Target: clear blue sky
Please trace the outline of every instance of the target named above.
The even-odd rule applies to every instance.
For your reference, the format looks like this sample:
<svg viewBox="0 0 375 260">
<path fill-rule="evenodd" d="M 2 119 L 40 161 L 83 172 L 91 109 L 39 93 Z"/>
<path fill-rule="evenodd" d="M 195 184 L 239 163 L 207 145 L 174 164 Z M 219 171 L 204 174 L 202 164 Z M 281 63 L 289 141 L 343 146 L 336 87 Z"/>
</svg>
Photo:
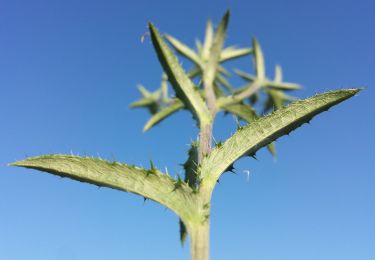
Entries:
<svg viewBox="0 0 375 260">
<path fill-rule="evenodd" d="M 128 110 L 128 105 L 140 96 L 135 87 L 139 82 L 152 89 L 159 87 L 161 70 L 148 38 L 142 45 L 140 39 L 146 30 L 146 22 L 153 21 L 161 31 L 169 33 L 191 45 L 196 37 L 202 37 L 206 19 L 211 17 L 216 23 L 228 7 L 232 12 L 227 43 L 248 47 L 252 36 L 257 36 L 264 49 L 269 76 L 273 75 L 273 67 L 277 62 L 283 66 L 286 80 L 301 83 L 305 88 L 296 95 L 302 98 L 330 89 L 357 87 L 367 87 L 361 94 L 317 118 L 288 137 L 281 138 L 277 145 L 279 155 L 276 162 L 264 151 L 260 152 L 258 161 L 245 159 L 237 163 L 238 175 L 225 175 L 215 191 L 213 201 L 211 255 L 213 260 L 239 259 L 276 260 L 375 260 L 375 179 L 374 154 L 375 42 L 375 1 L 332 1 L 122 1 L 118 0 L 94 1 L 0 0 L 0 163 L 4 164 L 31 155 L 51 153 L 69 153 L 95 155 L 147 166 L 151 158 L 159 168 L 168 167 L 170 173 L 180 172 L 189 141 L 196 138 L 197 131 L 189 114 L 183 111 L 144 135 L 141 130 L 149 115 L 143 110 Z M 188 245 L 182 249 L 179 243 L 177 217 L 160 206 L 132 195 L 79 183 L 28 170 L 0 166 L 0 260 L 60 260 L 189 259 Z M 233 129 L 233 118 L 220 118 L 216 124 L 215 137 L 224 139 Z M 235 65 L 251 71 L 251 58 L 244 58 Z M 251 171 L 250 181 L 243 172 L 247 169 Z"/>
</svg>

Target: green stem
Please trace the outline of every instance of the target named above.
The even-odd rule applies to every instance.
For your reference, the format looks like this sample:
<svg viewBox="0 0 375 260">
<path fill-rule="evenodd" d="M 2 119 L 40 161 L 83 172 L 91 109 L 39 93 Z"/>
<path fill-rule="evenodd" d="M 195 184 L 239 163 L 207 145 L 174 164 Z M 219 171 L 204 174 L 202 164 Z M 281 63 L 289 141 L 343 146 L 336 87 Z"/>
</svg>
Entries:
<svg viewBox="0 0 375 260">
<path fill-rule="evenodd" d="M 190 243 L 191 250 L 190 253 L 191 254 L 190 259 L 193 260 L 209 260 L 210 257 L 209 252 L 209 216 L 208 219 L 204 221 L 205 222 L 201 224 L 193 227 L 190 233 L 191 240 Z"/>
<path fill-rule="evenodd" d="M 194 223 L 190 225 L 189 232 L 191 240 L 190 242 L 191 252 L 191 260 L 209 260 L 209 241 L 210 205 L 211 191 L 204 188 L 202 189 L 199 187 L 198 201 L 197 202 L 198 222 Z M 201 124 L 200 129 L 199 139 L 198 156 L 198 160 L 197 165 L 201 162 L 205 155 L 211 152 L 212 132 L 212 128 L 213 126 L 212 121 L 205 124 Z M 213 120 L 215 116 L 213 113 Z M 197 184 L 200 186 L 200 183 Z"/>
<path fill-rule="evenodd" d="M 189 234 L 191 239 L 190 243 L 191 251 L 191 260 L 209 260 L 209 241 L 210 236 L 209 232 L 210 224 L 210 212 L 211 190 L 208 190 L 204 187 L 199 187 L 199 191 L 197 205 L 197 209 L 199 218 L 198 222 L 197 222 L 190 226 Z M 212 132 L 212 128 L 213 124 L 211 123 L 201 125 L 200 130 L 198 154 L 198 164 L 202 161 L 203 157 L 211 151 Z M 200 182 L 198 185 L 201 186 Z"/>
<path fill-rule="evenodd" d="M 190 243 L 191 249 L 191 260 L 209 260 L 209 240 L 210 236 L 209 232 L 210 224 L 210 203 L 212 190 L 200 189 L 200 183 L 198 183 L 199 191 L 199 197 L 197 205 L 197 209 L 199 217 L 199 221 L 191 226 L 189 231 L 191 239 Z M 204 88 L 206 96 L 206 103 L 211 115 L 211 120 L 207 122 L 201 121 L 200 127 L 197 166 L 203 160 L 204 156 L 208 155 L 211 151 L 213 123 L 217 112 L 216 101 L 216 97 L 213 89 L 212 80 L 207 81 L 205 80 Z"/>
<path fill-rule="evenodd" d="M 211 151 L 212 133 L 212 123 L 208 123 L 203 125 L 200 127 L 199 141 L 198 156 L 198 163 L 200 163 L 205 155 L 209 153 Z"/>
</svg>

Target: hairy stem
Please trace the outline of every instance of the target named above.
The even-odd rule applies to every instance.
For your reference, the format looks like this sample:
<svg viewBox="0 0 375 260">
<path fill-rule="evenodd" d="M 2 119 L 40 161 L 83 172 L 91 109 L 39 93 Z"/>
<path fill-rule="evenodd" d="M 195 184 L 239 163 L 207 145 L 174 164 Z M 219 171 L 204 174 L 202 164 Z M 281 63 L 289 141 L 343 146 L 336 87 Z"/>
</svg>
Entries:
<svg viewBox="0 0 375 260">
<path fill-rule="evenodd" d="M 217 109 L 216 106 L 216 98 L 212 84 L 208 84 L 206 83 L 204 88 L 205 92 L 206 100 L 208 108 L 212 115 L 216 114 Z"/>
<path fill-rule="evenodd" d="M 199 194 L 201 203 L 198 203 L 198 210 L 203 214 L 200 214 L 203 218 L 202 222 L 198 224 L 193 226 L 190 231 L 191 241 L 191 260 L 209 260 L 209 243 L 210 213 L 209 215 L 210 210 L 211 190 L 207 191 L 206 189 L 200 189 Z M 203 158 L 211 152 L 212 137 L 213 123 L 215 116 L 217 112 L 216 99 L 212 84 L 205 84 L 204 87 L 206 95 L 206 100 L 207 106 L 211 114 L 211 119 L 209 122 L 201 123 L 200 128 L 199 138 L 198 155 L 198 165 L 203 159 Z"/>
<path fill-rule="evenodd" d="M 196 226 L 192 229 L 190 234 L 191 238 L 191 242 L 190 259 L 193 260 L 209 260 L 210 257 L 209 252 L 209 220 L 206 220 L 206 221 L 198 226 Z"/>
<path fill-rule="evenodd" d="M 210 110 L 212 120 L 206 123 L 202 123 L 200 126 L 199 142 L 198 163 L 200 163 L 205 155 L 207 155 L 211 150 L 212 136 L 212 132 L 213 122 L 215 118 L 216 112 L 217 114 L 216 98 L 215 93 L 214 93 L 212 84 L 205 82 L 204 87 L 204 89 L 206 97 L 206 102 L 209 112 Z"/>
<path fill-rule="evenodd" d="M 212 123 L 207 124 L 203 125 L 202 125 L 200 129 L 199 140 L 198 159 L 198 163 L 200 163 L 204 157 L 206 155 L 211 151 L 212 133 Z"/>
</svg>

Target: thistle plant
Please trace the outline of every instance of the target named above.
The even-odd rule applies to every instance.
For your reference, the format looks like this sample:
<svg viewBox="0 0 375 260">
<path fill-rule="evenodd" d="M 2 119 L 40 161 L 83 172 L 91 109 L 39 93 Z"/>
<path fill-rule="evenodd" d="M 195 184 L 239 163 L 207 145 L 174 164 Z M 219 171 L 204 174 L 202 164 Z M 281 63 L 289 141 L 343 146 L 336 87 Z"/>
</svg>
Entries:
<svg viewBox="0 0 375 260">
<path fill-rule="evenodd" d="M 186 161 L 183 165 L 184 176 L 172 177 L 161 171 L 152 163 L 149 169 L 134 166 L 115 161 L 108 161 L 97 158 L 55 154 L 27 158 L 10 165 L 34 169 L 67 178 L 96 185 L 133 193 L 161 204 L 173 211 L 180 219 L 180 236 L 182 244 L 189 235 L 192 260 L 209 260 L 209 240 L 211 201 L 212 193 L 222 174 L 229 171 L 234 171 L 234 162 L 245 156 L 254 156 L 259 149 L 266 147 L 275 156 L 275 141 L 311 120 L 314 116 L 355 95 L 360 89 L 347 89 L 331 91 L 302 100 L 290 96 L 289 92 L 301 89 L 300 85 L 283 81 L 281 66 L 276 65 L 275 76 L 271 80 L 266 74 L 263 53 L 259 42 L 253 37 L 251 48 L 224 47 L 229 16 L 228 11 L 215 29 L 211 22 L 207 23 L 204 42 L 196 41 L 196 50 L 189 47 L 170 35 L 161 35 L 154 25 L 149 23 L 151 41 L 164 72 L 162 76 L 161 87 L 152 93 L 143 87 L 139 87 L 142 97 L 130 106 L 147 108 L 152 115 L 143 128 L 145 132 L 179 110 L 185 110 L 191 113 L 199 130 L 197 140 L 191 143 Z M 239 124 L 236 132 L 225 141 L 213 144 L 212 130 L 215 117 L 221 112 L 232 115 L 246 123 Z M 255 75 L 235 69 L 234 74 L 244 79 L 244 86 L 234 87 L 229 83 L 229 77 L 233 74 L 225 68 L 224 63 L 242 57 L 251 57 L 255 68 Z M 184 71 L 173 50 L 192 63 L 192 67 Z M 175 94 L 169 95 L 168 90 L 170 86 Z"/>
</svg>

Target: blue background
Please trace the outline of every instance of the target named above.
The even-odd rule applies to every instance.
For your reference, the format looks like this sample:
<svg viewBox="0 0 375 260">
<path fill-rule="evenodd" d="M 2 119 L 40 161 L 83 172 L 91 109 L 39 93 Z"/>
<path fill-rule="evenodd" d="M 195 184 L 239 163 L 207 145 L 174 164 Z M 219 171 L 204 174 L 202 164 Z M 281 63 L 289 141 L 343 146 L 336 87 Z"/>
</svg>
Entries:
<svg viewBox="0 0 375 260">
<path fill-rule="evenodd" d="M 303 260 L 371 260 L 375 259 L 375 230 L 374 119 L 375 1 L 114 1 L 0 0 L 0 163 L 4 164 L 32 155 L 51 153 L 68 153 L 94 155 L 149 167 L 150 158 L 162 170 L 165 166 L 172 175 L 180 172 L 190 141 L 196 138 L 197 131 L 189 113 L 181 112 L 143 135 L 141 130 L 149 115 L 145 110 L 129 110 L 128 105 L 139 97 L 136 86 L 139 82 L 151 89 L 159 88 L 161 70 L 148 37 L 142 44 L 140 38 L 147 31 L 146 22 L 152 20 L 161 31 L 169 33 L 192 46 L 196 37 L 202 38 L 207 17 L 217 22 L 228 7 L 232 12 L 227 43 L 249 47 L 252 36 L 257 36 L 264 50 L 269 77 L 273 77 L 273 68 L 276 63 L 283 65 L 285 80 L 301 83 L 305 89 L 295 94 L 302 98 L 331 89 L 358 87 L 367 87 L 358 96 L 332 109 L 277 143 L 278 155 L 275 162 L 265 150 L 259 153 L 258 160 L 244 159 L 237 163 L 238 175 L 224 175 L 213 196 L 211 259 Z M 180 247 L 176 215 L 161 206 L 132 195 L 27 170 L 1 166 L 0 171 L 0 260 L 101 259 L 189 259 L 189 246 Z M 234 118 L 219 116 L 215 131 L 215 139 L 224 139 L 235 129 Z M 232 65 L 251 72 L 251 60 L 247 57 Z M 249 181 L 243 171 L 249 169 L 251 173 Z"/>
</svg>

